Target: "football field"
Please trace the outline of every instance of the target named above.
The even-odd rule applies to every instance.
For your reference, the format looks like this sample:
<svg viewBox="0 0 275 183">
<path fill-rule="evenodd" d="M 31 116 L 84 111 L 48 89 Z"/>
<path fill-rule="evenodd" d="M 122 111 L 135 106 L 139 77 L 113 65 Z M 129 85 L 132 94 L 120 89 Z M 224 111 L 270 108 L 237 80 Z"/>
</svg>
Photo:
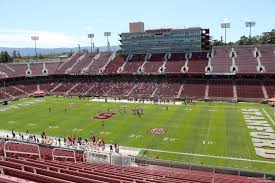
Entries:
<svg viewBox="0 0 275 183">
<path fill-rule="evenodd" d="M 275 173 L 275 159 L 261 157 L 256 154 L 255 148 L 250 133 L 254 131 L 248 128 L 245 118 L 249 110 L 253 110 L 258 111 L 262 118 L 266 120 L 271 128 L 275 130 L 274 122 L 275 118 L 273 109 L 270 105 L 245 103 L 208 103 L 200 102 L 195 105 L 168 105 L 146 104 L 128 103 L 94 102 L 84 99 L 80 100 L 77 98 L 70 99 L 61 97 L 46 97 L 42 98 L 32 98 L 22 99 L 18 101 L 10 102 L 8 106 L 0 106 L 0 130 L 13 130 L 17 132 L 26 132 L 27 129 L 31 133 L 39 135 L 44 130 L 48 136 L 63 137 L 67 137 L 73 134 L 89 139 L 91 133 L 104 138 L 107 143 L 111 141 L 117 143 L 121 146 L 135 147 L 140 149 L 139 155 L 155 159 L 160 159 L 199 164 L 264 171 L 267 172 Z M 94 119 L 99 113 L 110 111 L 116 113 L 107 120 Z M 132 114 L 132 109 L 142 108 L 144 113 L 140 116 Z M 270 146 L 266 149 L 272 149 Z"/>
</svg>

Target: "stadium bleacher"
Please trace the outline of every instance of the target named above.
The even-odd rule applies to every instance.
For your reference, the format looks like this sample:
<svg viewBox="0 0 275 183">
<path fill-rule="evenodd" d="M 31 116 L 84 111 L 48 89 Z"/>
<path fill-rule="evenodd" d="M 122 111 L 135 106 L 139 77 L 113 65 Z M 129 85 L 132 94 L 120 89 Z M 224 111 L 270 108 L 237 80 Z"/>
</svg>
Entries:
<svg viewBox="0 0 275 183">
<path fill-rule="evenodd" d="M 275 181 L 236 176 L 217 173 L 175 168 L 169 168 L 152 165 L 143 165 L 135 167 L 129 166 L 126 167 L 107 164 L 95 163 L 89 163 L 83 162 L 82 153 L 80 152 L 76 153 L 76 162 L 66 157 L 74 156 L 69 151 L 61 150 L 57 155 L 65 157 L 53 160 L 52 153 L 53 153 L 53 149 L 49 147 L 38 146 L 19 142 L 5 141 L 0 140 L 0 168 L 1 172 L 0 181 L 6 180 L 6 176 L 11 176 L 13 182 L 22 182 L 26 181 L 43 182 L 47 183 L 52 182 L 110 182 L 114 183 L 129 182 L 135 182 L 176 183 L 190 182 L 219 183 L 225 182 L 244 183 L 261 182 L 266 183 Z M 37 155 L 40 151 L 41 156 Z M 4 148 L 6 152 L 4 157 Z"/>
<path fill-rule="evenodd" d="M 275 80 L 269 77 L 275 70 L 275 62 L 274 47 L 270 46 L 252 47 L 220 47 L 214 48 L 214 54 L 211 58 L 212 71 L 208 74 L 205 69 L 208 65 L 207 52 L 179 53 L 155 53 L 123 55 L 119 53 L 104 52 L 96 53 L 76 53 L 64 62 L 13 63 L 9 64 L 0 64 L 0 100 L 12 100 L 29 96 L 36 90 L 40 89 L 49 94 L 85 96 L 103 96 L 124 98 L 147 99 L 179 100 L 187 99 L 202 100 L 206 99 L 219 100 L 262 101 L 274 96 L 275 90 Z M 41 157 L 34 154 L 38 151 L 27 145 L 11 144 L 7 148 L 19 151 L 24 151 L 24 154 L 7 152 L 7 157 L 4 157 L 3 146 L 4 142 L 0 140 L 0 181 L 5 182 L 7 177 L 18 178 L 10 180 L 14 182 L 32 181 L 37 182 L 165 182 L 246 182 L 271 182 L 271 181 L 195 170 L 175 169 L 149 165 L 134 167 L 127 167 L 93 163 L 89 164 L 83 162 L 83 152 L 77 154 L 76 163 L 69 158 L 57 158 L 53 160 L 51 147 L 39 146 Z M 262 72 L 256 70 L 260 63 L 266 69 Z M 71 152 L 61 152 L 63 156 L 71 156 Z M 235 64 L 237 68 L 236 72 L 232 72 L 231 67 Z M 259 56 L 255 58 L 255 50 L 259 51 Z M 159 72 L 162 65 L 164 73 Z M 233 51 L 236 55 L 231 57 Z M 187 70 L 182 70 L 186 66 Z"/>
</svg>

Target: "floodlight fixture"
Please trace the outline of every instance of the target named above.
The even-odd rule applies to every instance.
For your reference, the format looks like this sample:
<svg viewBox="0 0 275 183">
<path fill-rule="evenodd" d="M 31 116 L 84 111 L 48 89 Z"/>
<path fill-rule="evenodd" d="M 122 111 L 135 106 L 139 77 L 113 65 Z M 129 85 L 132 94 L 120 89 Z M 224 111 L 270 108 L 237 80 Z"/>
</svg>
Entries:
<svg viewBox="0 0 275 183">
<path fill-rule="evenodd" d="M 94 46 L 93 42 L 94 34 L 90 33 L 89 35 L 88 33 L 88 38 L 92 39 L 91 40 L 91 54 L 93 52 L 93 48 Z"/>
<path fill-rule="evenodd" d="M 38 61 L 37 52 L 36 45 L 36 41 L 40 40 L 39 39 L 39 36 L 31 36 L 31 40 L 33 40 L 35 44 L 35 48 L 33 49 L 35 49 L 36 61 Z"/>
<path fill-rule="evenodd" d="M 225 31 L 225 46 L 226 44 L 226 34 L 227 36 L 226 32 L 227 34 L 227 29 L 231 28 L 230 27 L 230 23 L 221 23 L 221 29 L 222 27 Z"/>
<path fill-rule="evenodd" d="M 107 45 L 108 53 L 110 50 L 110 45 L 108 37 L 111 36 L 111 32 L 104 32 L 104 35 L 107 39 Z"/>
<path fill-rule="evenodd" d="M 256 23 L 257 22 L 251 21 L 247 21 L 249 22 L 245 22 L 245 26 L 248 27 L 249 27 L 250 31 L 249 34 L 250 40 L 251 38 L 251 28 L 254 27 L 255 27 Z"/>
</svg>

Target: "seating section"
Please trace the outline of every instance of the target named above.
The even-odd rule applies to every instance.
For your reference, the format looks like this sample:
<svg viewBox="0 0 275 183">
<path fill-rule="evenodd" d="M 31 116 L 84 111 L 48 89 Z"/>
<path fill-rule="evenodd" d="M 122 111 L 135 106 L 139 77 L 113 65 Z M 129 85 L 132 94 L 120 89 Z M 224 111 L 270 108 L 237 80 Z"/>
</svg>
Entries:
<svg viewBox="0 0 275 183">
<path fill-rule="evenodd" d="M 34 76 L 40 76 L 44 73 L 42 73 L 43 69 L 43 63 L 31 63 L 29 64 L 30 66 L 30 70 L 32 71 L 31 75 Z"/>
<path fill-rule="evenodd" d="M 77 84 L 78 83 L 67 81 L 63 83 L 62 83 L 52 90 L 53 93 L 58 94 L 64 94 L 70 90 L 73 86 Z"/>
<path fill-rule="evenodd" d="M 188 73 L 196 73 L 203 74 L 205 73 L 205 69 L 208 63 L 208 61 L 206 60 L 189 60 L 188 65 L 187 65 L 189 68 Z"/>
<path fill-rule="evenodd" d="M 216 73 L 230 73 L 230 66 L 232 65 L 232 61 L 230 57 L 229 59 L 229 53 L 230 55 L 231 48 L 227 48 L 217 47 L 219 48 L 214 48 L 214 55 L 211 62 L 211 66 L 213 67 L 213 72 Z"/>
<path fill-rule="evenodd" d="M 262 56 L 260 59 L 261 59 L 261 63 L 265 68 L 267 73 L 274 73 L 275 71 L 275 53 L 274 55 L 275 46 L 271 47 L 272 46 L 265 46 L 261 47 L 258 47 L 259 50 Z"/>
<path fill-rule="evenodd" d="M 79 82 L 77 86 L 72 89 L 69 93 L 71 95 L 80 95 L 85 96 L 90 89 L 93 85 L 93 83 L 81 81 L 82 82 Z"/>
<path fill-rule="evenodd" d="M 111 88 L 108 92 L 108 96 L 127 96 L 131 90 L 134 86 L 134 83 L 122 82 L 116 82 L 118 83 L 114 83 Z"/>
<path fill-rule="evenodd" d="M 54 182 L 59 183 L 76 182 L 83 183 L 106 183 L 119 183 L 123 182 L 127 183 L 138 182 L 143 183 L 147 182 L 164 183 L 221 183 L 225 182 L 244 183 L 255 183 L 259 182 L 264 183 L 271 183 L 275 181 L 229 175 L 193 170 L 170 168 L 150 165 L 134 167 L 130 166 L 126 167 L 122 166 L 116 166 L 107 164 L 93 163 L 84 163 L 82 157 L 83 153 L 79 152 L 76 153 L 77 161 L 75 162 L 65 158 L 66 157 L 70 156 L 69 151 L 60 151 L 60 155 L 65 157 L 58 160 L 52 160 L 51 154 L 53 149 L 46 147 L 39 147 L 42 155 L 41 160 L 38 156 L 27 154 L 30 153 L 37 153 L 39 148 L 26 144 L 19 144 L 15 142 L 8 142 L 6 146 L 10 150 L 16 151 L 18 152 L 8 153 L 6 157 L 0 156 L 0 161 L 1 173 L 5 176 L 11 176 L 8 182 L 17 182 L 32 181 L 46 183 Z M 3 155 L 3 142 L 0 140 L 0 155 Z M 4 179 L 3 176 L 0 176 L 0 181 Z"/>
<path fill-rule="evenodd" d="M 268 96 L 270 98 L 275 97 L 275 81 L 271 80 L 267 80 L 263 82 Z"/>
<path fill-rule="evenodd" d="M 45 66 L 48 71 L 48 75 L 54 75 L 55 74 L 57 69 L 63 62 L 45 62 Z"/>
<path fill-rule="evenodd" d="M 30 94 L 31 94 L 35 91 L 37 90 L 38 85 L 35 83 L 28 83 L 27 82 L 14 86 L 17 88 L 22 91 L 24 91 Z"/>
<path fill-rule="evenodd" d="M 27 95 L 26 94 L 24 91 L 16 89 L 19 87 L 15 87 L 18 85 L 9 85 L 11 86 L 6 86 L 5 88 L 5 92 L 9 94 L 10 95 L 14 96 L 14 97 L 23 95 Z"/>
<path fill-rule="evenodd" d="M 185 84 L 184 82 L 184 87 L 182 93 L 181 92 L 181 97 L 194 98 L 199 99 L 203 99 L 205 95 L 206 84 L 206 80 L 186 80 Z"/>
<path fill-rule="evenodd" d="M 159 69 L 164 63 L 164 61 L 147 61 L 144 66 L 144 72 L 148 74 L 157 74 L 159 73 Z"/>
<path fill-rule="evenodd" d="M 172 52 L 171 57 L 166 63 L 165 66 L 166 67 L 165 72 L 169 74 L 170 73 L 181 73 L 181 69 L 184 65 L 186 60 L 185 57 L 185 53 L 173 53 Z"/>
<path fill-rule="evenodd" d="M 28 68 L 26 63 L 19 63 L 15 64 L 13 63 L 11 64 L 7 64 L 7 67 L 11 68 L 15 71 L 15 75 L 13 76 L 18 77 L 24 77 L 26 76 L 26 72 Z"/>
<path fill-rule="evenodd" d="M 264 97 L 260 82 L 259 80 L 237 80 L 236 82 L 237 92 L 238 98 L 264 98 Z"/>
<path fill-rule="evenodd" d="M 81 72 L 84 68 L 88 66 L 89 62 L 90 63 L 97 53 L 87 53 L 89 52 L 85 53 L 84 57 L 78 60 L 75 65 L 72 66 L 70 72 L 69 70 L 69 74 L 81 74 Z"/>
<path fill-rule="evenodd" d="M 113 60 L 108 63 L 105 69 L 104 74 L 117 74 L 117 72 L 120 66 L 121 67 L 124 63 L 124 57 L 120 55 L 117 54 Z"/>
<path fill-rule="evenodd" d="M 86 74 L 91 74 L 95 75 L 99 74 L 100 69 L 105 66 L 108 62 L 110 57 L 112 54 L 111 52 L 100 52 L 98 58 L 97 58 L 89 65 L 88 69 L 83 72 Z"/>
<path fill-rule="evenodd" d="M 215 97 L 219 97 L 223 98 L 225 97 L 229 98 L 233 98 L 233 82 L 230 80 L 209 80 L 208 83 L 209 87 L 208 96 L 210 98 Z"/>
<path fill-rule="evenodd" d="M 71 57 L 60 65 L 58 67 L 56 73 L 59 74 L 64 74 L 67 70 L 68 69 L 73 66 L 74 63 L 78 61 L 77 60 L 84 54 L 82 53 L 74 53 Z"/>
<path fill-rule="evenodd" d="M 134 54 L 136 55 L 132 55 L 134 56 L 129 60 L 128 61 L 125 65 L 123 70 L 122 73 L 126 73 L 131 74 L 137 73 L 138 68 L 143 64 L 145 60 L 145 56 L 147 55 L 143 54 Z"/>
<path fill-rule="evenodd" d="M 155 94 L 154 95 L 155 98 L 177 98 L 181 85 L 180 83 L 172 83 L 166 82 L 161 84 L 160 83 L 157 87 L 157 90 Z"/>
<path fill-rule="evenodd" d="M 106 96 L 111 87 L 110 83 L 106 82 L 95 82 L 88 92 L 88 95 L 91 96 Z"/>
<path fill-rule="evenodd" d="M 16 73 L 14 69 L 9 66 L 7 65 L 9 64 L 0 64 L 0 71 L 1 72 L 3 73 L 9 77 L 16 77 Z M 3 76 L 0 72 L 0 79 L 1 78 L 5 78 L 4 75 Z"/>
<path fill-rule="evenodd" d="M 206 91 L 206 84 L 208 81 L 208 97 L 213 99 L 218 98 L 233 98 L 233 85 L 236 84 L 236 99 L 256 99 L 264 99 L 267 97 L 273 97 L 275 93 L 275 80 L 269 80 L 241 79 L 234 80 L 224 79 L 188 79 L 184 78 L 174 79 L 170 78 L 153 80 L 144 76 L 141 78 L 126 78 L 114 79 L 104 76 L 99 77 L 95 77 L 92 79 L 81 78 L 83 79 L 56 79 L 51 81 L 44 80 L 17 82 L 9 82 L 4 86 L 0 84 L 0 100 L 8 99 L 11 100 L 28 96 L 38 89 L 40 89 L 47 93 L 62 95 L 67 94 L 71 95 L 94 96 L 101 96 L 126 97 L 128 96 L 136 98 L 148 98 L 152 97 L 157 98 L 188 98 L 203 99 Z M 264 89 L 266 90 L 267 96 L 264 96 Z"/>
<path fill-rule="evenodd" d="M 81 75 L 118 74 L 118 70 L 123 74 L 135 74 L 139 73 L 152 74 L 185 74 L 206 74 L 205 69 L 208 64 L 207 51 L 202 52 L 193 52 L 189 55 L 189 53 L 163 53 L 141 54 L 123 55 L 117 52 L 112 58 L 112 52 L 103 52 L 91 53 L 87 52 L 74 54 L 64 62 L 44 62 L 16 63 L 0 64 L 0 78 L 9 77 L 22 77 L 54 75 L 64 74 Z M 257 70 L 258 62 L 254 55 L 255 47 L 261 52 L 259 62 L 265 67 L 265 71 L 260 73 L 275 73 L 275 53 L 274 55 L 275 46 L 268 46 L 242 47 L 214 47 L 211 62 L 212 70 L 212 74 L 225 75 L 232 75 L 230 68 L 233 62 L 229 55 L 233 48 L 236 53 L 235 64 L 238 69 L 236 73 L 239 74 L 260 74 Z M 184 65 L 188 66 L 188 70 L 181 72 Z M 192 57 L 190 57 L 187 64 L 185 56 L 187 54 Z M 31 73 L 26 73 L 28 68 L 30 67 Z M 159 70 L 161 66 L 164 66 L 164 70 Z M 143 70 L 137 71 L 142 66 Z M 122 70 L 118 69 L 123 66 Z M 206 75 L 210 75 L 208 71 Z M 44 70 L 47 69 L 48 73 Z"/>
<path fill-rule="evenodd" d="M 256 59 L 253 55 L 253 52 L 254 48 L 245 48 L 239 47 L 241 48 L 234 48 L 237 54 L 237 58 L 235 60 L 236 63 L 235 63 L 238 67 L 238 73 L 257 73 L 257 66 L 258 64 Z"/>
<path fill-rule="evenodd" d="M 41 90 L 42 90 L 47 93 L 48 91 L 48 93 L 53 89 L 60 83 L 58 82 L 54 82 L 56 81 L 51 82 L 45 81 L 44 83 L 42 80 L 39 84 L 40 91 Z"/>
<path fill-rule="evenodd" d="M 145 82 L 147 83 L 143 82 L 145 83 L 140 83 L 136 84 L 130 93 L 129 97 L 140 98 L 150 98 L 154 91 L 155 91 L 157 84 L 152 82 L 147 82 L 149 83 Z"/>
</svg>

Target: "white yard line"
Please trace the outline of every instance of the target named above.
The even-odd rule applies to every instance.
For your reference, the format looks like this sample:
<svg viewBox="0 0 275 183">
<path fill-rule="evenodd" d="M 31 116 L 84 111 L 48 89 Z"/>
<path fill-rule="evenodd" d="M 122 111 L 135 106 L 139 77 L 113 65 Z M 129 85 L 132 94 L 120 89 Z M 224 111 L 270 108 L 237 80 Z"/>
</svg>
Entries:
<svg viewBox="0 0 275 183">
<path fill-rule="evenodd" d="M 272 162 L 272 161 L 255 160 L 251 159 L 237 158 L 231 157 L 217 156 L 211 155 L 199 154 L 191 153 L 177 152 L 171 151 L 157 150 L 153 149 L 139 148 L 139 150 L 144 150 L 156 152 L 160 152 L 173 154 L 184 155 L 191 156 L 206 157 L 219 159 L 236 160 L 240 161 L 255 162 L 260 163 L 275 164 L 275 161 Z"/>
<path fill-rule="evenodd" d="M 275 127 L 275 123 L 268 113 L 266 112 L 264 108 L 262 108 L 262 110 L 266 115 L 272 123 Z"/>
<path fill-rule="evenodd" d="M 244 133 L 242 133 L 246 146 L 247 151 L 250 159 L 251 159 L 251 155 L 249 149 L 249 145 L 248 145 L 245 133 L 246 133 L 245 130 L 245 126 L 244 125 L 246 124 L 242 124 L 242 132 Z"/>
</svg>

